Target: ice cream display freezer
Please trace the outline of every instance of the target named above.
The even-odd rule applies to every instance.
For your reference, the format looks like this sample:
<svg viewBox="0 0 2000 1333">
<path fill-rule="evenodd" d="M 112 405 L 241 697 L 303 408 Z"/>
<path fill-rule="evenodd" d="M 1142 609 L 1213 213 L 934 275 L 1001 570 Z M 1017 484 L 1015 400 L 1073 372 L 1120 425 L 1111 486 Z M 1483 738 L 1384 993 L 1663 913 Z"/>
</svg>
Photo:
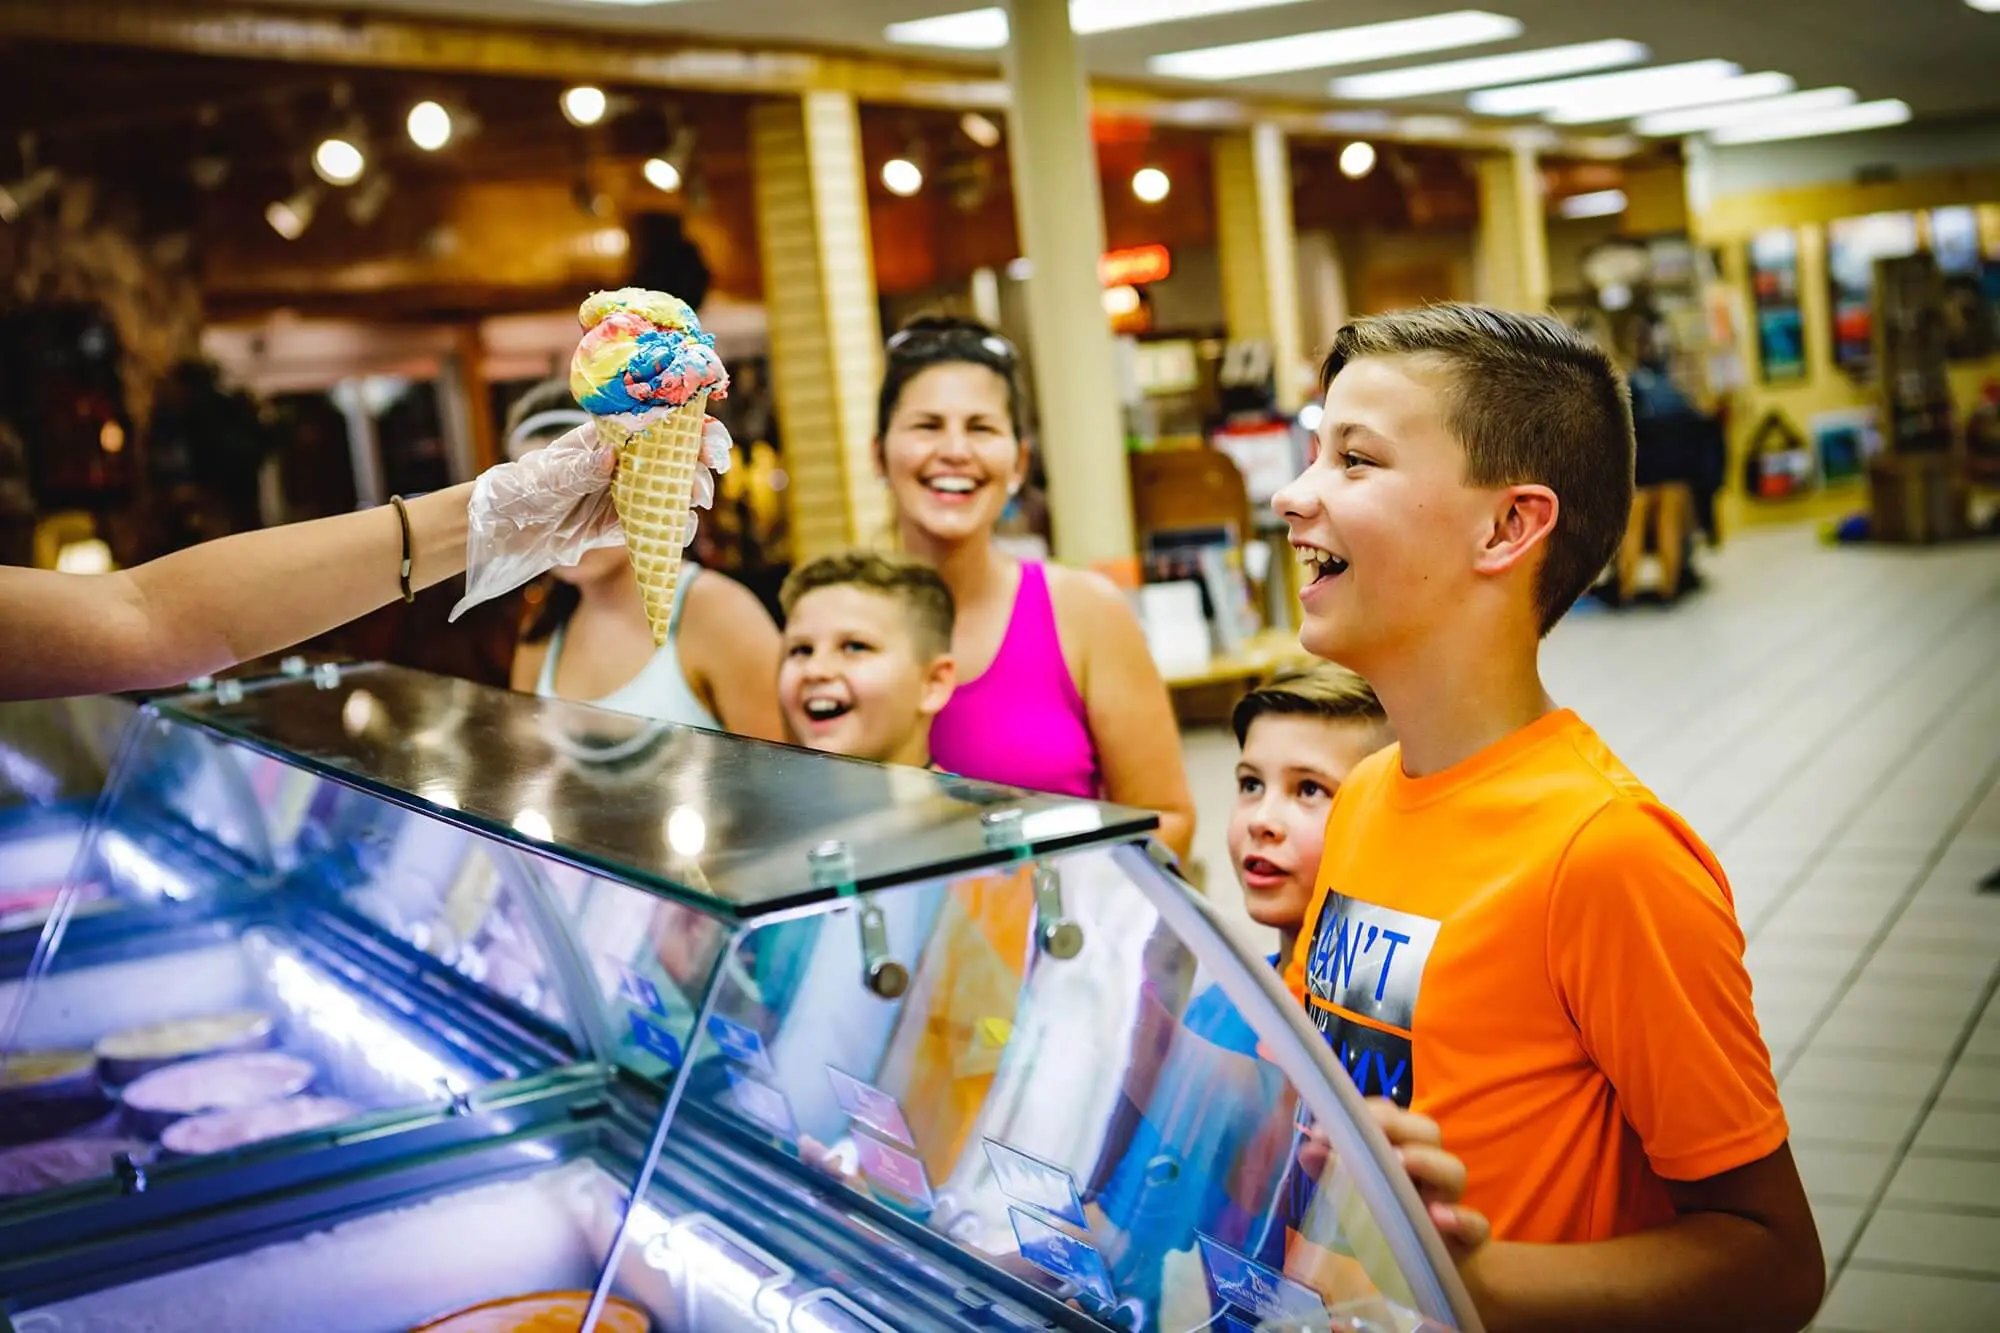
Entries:
<svg viewBox="0 0 2000 1333">
<path fill-rule="evenodd" d="M 17 1333 L 458 1330 L 1196 1330 L 1331 1329 L 1388 1333 L 1477 1327 L 1441 1244 L 1345 1077 L 1263 963 L 1240 954 L 1148 840 L 1152 815 L 797 751 L 373 665 L 145 705 L 85 838 L 187 818 L 168 842 L 198 850 L 258 825 L 268 858 L 255 883 L 190 874 L 156 902 L 83 922 L 67 889 L 31 962 L 0 991 L 0 1312 Z M 239 806 L 223 819 L 182 784 Z"/>
</svg>

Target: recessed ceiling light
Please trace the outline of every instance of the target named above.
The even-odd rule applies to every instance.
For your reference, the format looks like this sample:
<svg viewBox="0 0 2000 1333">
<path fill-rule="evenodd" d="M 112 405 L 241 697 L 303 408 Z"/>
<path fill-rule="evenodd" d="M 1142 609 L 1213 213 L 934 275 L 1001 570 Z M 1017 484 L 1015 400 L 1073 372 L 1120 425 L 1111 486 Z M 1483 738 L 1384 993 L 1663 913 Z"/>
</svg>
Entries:
<svg viewBox="0 0 2000 1333">
<path fill-rule="evenodd" d="M 1683 85 L 1636 90 L 1626 97 L 1600 97 L 1566 103 L 1547 112 L 1546 119 L 1554 124 L 1590 124 L 1685 108 L 1772 97 L 1792 92 L 1796 81 L 1780 72 L 1765 72 L 1714 81 L 1696 80 Z"/>
<path fill-rule="evenodd" d="M 1980 12 L 1993 13 L 2000 13 L 2000 0 L 1965 0 L 1970 7 Z"/>
<path fill-rule="evenodd" d="M 1615 39 L 1474 58 L 1337 78 L 1329 87 L 1331 96 L 1360 101 L 1394 100 L 1561 77 L 1637 64 L 1649 58 L 1648 48 L 1635 41 Z"/>
<path fill-rule="evenodd" d="M 1081 36 L 1144 27 L 1260 9 L 1275 8 L 1300 3 L 1304 0 L 1070 0 L 1071 29 Z M 890 24 L 885 30 L 885 38 L 892 43 L 969 50 L 992 50 L 1006 47 L 1010 31 L 1005 9 L 995 6 Z"/>
<path fill-rule="evenodd" d="M 1136 171 L 1131 180 L 1131 188 L 1135 196 L 1143 203 L 1156 204 L 1164 200 L 1170 192 L 1171 182 L 1166 172 L 1160 168 L 1148 166 Z"/>
<path fill-rule="evenodd" d="M 1156 74 L 1204 80 L 1235 79 L 1361 63 L 1507 40 L 1518 36 L 1525 29 L 1518 19 L 1480 11 L 1457 11 L 1448 13 L 1165 54 L 1148 58 L 1147 69 Z"/>
<path fill-rule="evenodd" d="M 1740 66 L 1724 60 L 1703 60 L 1670 65 L 1492 89 L 1473 93 L 1468 100 L 1469 109 L 1481 114 L 1502 116 L 1543 113 L 1562 106 L 1597 99 L 1623 98 L 1670 87 L 1682 87 L 1736 77 L 1742 73 Z"/>
<path fill-rule="evenodd" d="M 1639 134 L 1657 137 L 1671 137 L 1703 132 L 1762 118 L 1773 118 L 1833 109 L 1854 104 L 1858 95 L 1850 88 L 1832 87 L 1761 99 L 1669 111 L 1642 117 L 1633 127 Z"/>
<path fill-rule="evenodd" d="M 1811 112 L 1767 120 L 1762 119 L 1718 129 L 1709 136 L 1717 144 L 1736 144 L 1813 137 L 1882 128 L 1901 124 L 1911 120 L 1911 108 L 1899 99 L 1885 99 L 1818 112 Z"/>
</svg>

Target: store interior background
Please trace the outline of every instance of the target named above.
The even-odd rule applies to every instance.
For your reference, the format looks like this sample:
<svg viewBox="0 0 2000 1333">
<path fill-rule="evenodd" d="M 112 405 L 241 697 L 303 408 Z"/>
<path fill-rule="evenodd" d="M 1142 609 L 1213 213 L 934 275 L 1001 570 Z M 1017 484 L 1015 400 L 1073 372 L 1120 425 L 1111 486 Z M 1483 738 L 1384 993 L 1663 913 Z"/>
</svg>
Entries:
<svg viewBox="0 0 2000 1333">
<path fill-rule="evenodd" d="M 1083 37 L 1103 242 L 1102 310 L 1115 337 L 1121 431 L 1077 445 L 1130 480 L 1132 524 L 1062 525 L 1075 458 L 1044 458 L 1011 538 L 1129 582 L 1182 709 L 1202 822 L 1197 862 L 1224 901 L 1233 742 L 1216 724 L 1233 695 L 1290 654 L 1288 562 L 1263 511 L 1271 480 L 1302 462 L 1313 357 L 1346 317 L 1451 298 L 1553 310 L 1618 344 L 1642 308 L 1672 333 L 1683 387 L 1725 425 L 1718 548 L 1698 557 L 1711 587 L 1672 610 L 1586 611 L 1554 638 L 1554 679 L 1630 729 L 1639 771 L 1656 743 L 1668 768 L 1685 757 L 1623 684 L 1656 688 L 1679 724 L 1698 733 L 1751 697 L 1768 715 L 1743 722 L 1743 754 L 1810 734 L 1824 743 L 1739 801 L 1782 811 L 1855 734 L 1877 736 L 1884 797 L 1959 807 L 1856 937 L 1851 966 L 1776 1051 L 1799 1060 L 1941 866 L 2000 865 L 1993 745 L 2000 578 L 1990 531 L 2000 451 L 2000 15 L 1987 3 L 1694 4 L 1508 5 L 1524 31 L 1485 48 L 1222 82 L 1166 77 L 1148 62 L 1175 51 L 1428 13 L 1385 1 L 1305 2 Z M 128 565 L 227 531 L 332 513 L 469 477 L 502 457 L 509 406 L 566 364 L 582 294 L 631 281 L 680 291 L 707 275 L 702 313 L 738 379 L 724 411 L 741 452 L 696 553 L 771 598 L 793 559 L 866 537 L 883 515 L 866 459 L 880 338 L 914 313 L 943 307 L 993 320 L 1035 360 L 1029 292 L 1038 277 L 1018 220 L 1009 90 L 998 53 L 892 41 L 889 27 L 952 11 L 936 1 L 689 0 L 645 6 L 565 0 L 418 0 L 247 5 L 0 2 L 0 560 L 84 569 Z M 1873 1180 L 1814 1189 L 1847 1295 L 1832 1329 L 1898 1328 L 1868 1302 L 1909 1275 L 1943 1329 L 2000 1295 L 2000 1117 L 1991 958 L 1948 992 L 1970 1038 L 1937 1053 L 1932 1092 L 1889 1130 L 1828 1129 L 1821 1160 L 1883 1159 Z M 1390 102 L 1330 96 L 1328 76 L 1611 37 L 1644 42 L 1653 65 L 1708 58 L 1907 105 L 1907 123 L 1855 133 L 1740 144 L 1471 112 L 1463 92 Z M 533 589 L 446 626 L 455 591 L 442 587 L 310 647 L 500 683 Z M 1982 1263 L 1896 1258 L 1890 1227 L 1905 1158 L 1939 1104 L 1994 1135 L 1955 1157 L 1996 1187 L 1947 1215 L 1990 1243 Z M 1884 378 L 1875 260 L 1930 255 L 1928 328 L 1949 330 L 1913 372 L 1949 424 L 1943 440 L 1902 439 Z M 1737 833 L 1746 921 L 1761 929 L 1811 882 L 1802 835 L 1721 804 L 1712 818 Z M 1889 772 L 1956 727 L 1974 744 L 1957 775 L 1897 796 Z M 1988 954 L 2000 954 L 2000 899 L 1965 894 L 1937 918 Z M 1958 634 L 1892 660 L 1845 637 L 1860 622 L 1884 636 Z M 359 178 L 336 185 L 312 164 L 328 138 L 362 149 Z M 450 141 L 421 148 L 407 119 L 420 101 L 444 108 Z M 1712 771 L 1684 763 L 1671 799 L 1710 800 Z M 1911 672 L 1964 669 L 1929 712 Z M 1863 515 L 1877 540 L 1858 551 L 1822 539 Z M 565 91 L 601 86 L 602 115 L 579 114 Z M 1227 602 L 1214 618 L 1171 623 L 1171 607 Z M 1813 865 L 1835 864 L 1841 829 L 1811 842 Z M 1816 712 L 1760 731 L 1804 690 Z M 1194 574 L 1194 601 L 1143 591 Z M 1857 604 L 1864 595 L 1896 600 L 1901 618 Z"/>
</svg>

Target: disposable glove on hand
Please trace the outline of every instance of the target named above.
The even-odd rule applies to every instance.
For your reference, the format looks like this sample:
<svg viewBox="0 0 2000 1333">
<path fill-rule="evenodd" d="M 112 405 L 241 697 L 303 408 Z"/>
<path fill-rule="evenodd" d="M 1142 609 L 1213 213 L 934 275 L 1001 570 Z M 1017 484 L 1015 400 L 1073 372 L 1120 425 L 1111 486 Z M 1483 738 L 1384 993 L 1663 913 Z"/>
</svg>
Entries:
<svg viewBox="0 0 2000 1333">
<path fill-rule="evenodd" d="M 598 441 L 594 426 L 586 422 L 515 462 L 501 464 L 480 475 L 468 508 L 466 592 L 450 614 L 453 621 L 475 605 L 507 593 L 552 568 L 573 565 L 592 549 L 620 544 L 623 539 L 608 486 L 616 467 L 616 451 Z"/>
</svg>

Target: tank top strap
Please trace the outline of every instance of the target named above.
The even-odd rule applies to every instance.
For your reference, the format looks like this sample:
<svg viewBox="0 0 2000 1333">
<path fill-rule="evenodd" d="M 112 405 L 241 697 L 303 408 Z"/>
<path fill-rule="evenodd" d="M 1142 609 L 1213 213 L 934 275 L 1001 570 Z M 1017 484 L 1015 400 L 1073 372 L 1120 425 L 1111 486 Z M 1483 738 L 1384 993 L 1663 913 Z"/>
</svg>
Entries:
<svg viewBox="0 0 2000 1333">
<path fill-rule="evenodd" d="M 557 697 L 555 684 L 558 663 L 566 631 L 566 623 L 556 626 L 551 633 L 539 673 L 535 692 L 539 697 L 552 698 Z"/>
<path fill-rule="evenodd" d="M 1060 693 L 1080 710 L 1081 701 L 1064 655 L 1045 564 L 1035 561 L 1023 561 L 1015 604 L 995 667 L 1005 662 L 1010 678 L 1025 674 L 1057 687 Z"/>
</svg>

